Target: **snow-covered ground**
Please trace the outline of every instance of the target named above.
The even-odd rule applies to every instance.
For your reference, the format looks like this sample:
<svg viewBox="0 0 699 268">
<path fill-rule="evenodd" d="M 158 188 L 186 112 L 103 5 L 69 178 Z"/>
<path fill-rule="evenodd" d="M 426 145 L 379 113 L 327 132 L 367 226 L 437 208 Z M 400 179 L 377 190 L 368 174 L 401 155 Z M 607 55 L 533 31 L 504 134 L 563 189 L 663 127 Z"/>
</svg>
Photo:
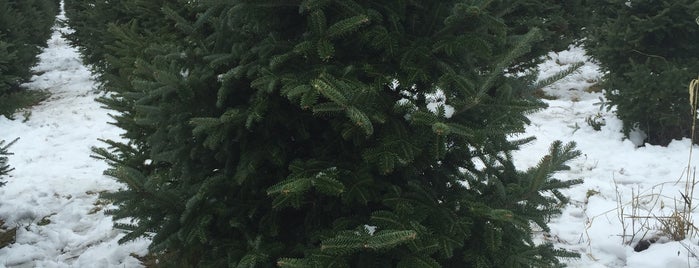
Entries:
<svg viewBox="0 0 699 268">
<path fill-rule="evenodd" d="M 569 163 L 570 171 L 558 173 L 557 177 L 563 179 L 583 179 L 584 183 L 564 192 L 572 199 L 560 217 L 551 220 L 551 232 L 538 236 L 560 247 L 576 251 L 582 254 L 581 259 L 565 260 L 570 267 L 627 267 L 640 268 L 699 267 L 699 241 L 696 236 L 680 241 L 671 241 L 663 232 L 665 225 L 658 218 L 668 222 L 676 207 L 681 211 L 684 203 L 686 172 L 688 165 L 693 170 L 699 160 L 698 150 L 695 146 L 691 164 L 689 158 L 691 143 L 689 139 L 673 141 L 666 147 L 643 144 L 643 134 L 636 132 L 631 134 L 632 140 L 625 139 L 621 132 L 622 122 L 603 103 L 603 93 L 586 92 L 601 76 L 596 65 L 591 64 L 581 48 L 573 48 L 567 51 L 549 54 L 551 59 L 540 66 L 541 76 L 550 75 L 575 62 L 582 61 L 588 62 L 574 74 L 544 90 L 559 99 L 546 101 L 550 105 L 547 109 L 529 116 L 533 123 L 526 129 L 526 136 L 536 136 L 537 140 L 514 154 L 517 163 L 522 169 L 536 164 L 542 154 L 546 153 L 551 142 L 555 140 L 575 141 L 583 155 Z M 634 248 L 641 239 L 658 239 L 646 250 L 635 253 Z M 588 118 L 603 125 L 598 132 L 588 122 Z M 689 218 L 699 219 L 697 212 L 689 213 Z"/>
<path fill-rule="evenodd" d="M 119 189 L 120 185 L 112 179 L 101 174 L 107 167 L 105 162 L 90 157 L 92 146 L 103 146 L 97 139 L 118 139 L 120 130 L 106 122 L 113 121 L 94 99 L 99 96 L 94 90 L 95 84 L 88 69 L 83 66 L 75 49 L 70 47 L 60 33 L 68 29 L 56 27 L 47 47 L 40 56 L 40 63 L 33 69 L 38 73 L 27 86 L 32 89 L 51 91 L 51 98 L 26 113 L 19 112 L 15 121 L 0 116 L 0 140 L 8 141 L 21 137 L 9 150 L 16 154 L 9 157 L 9 163 L 15 169 L 6 180 L 8 184 L 0 188 L 0 217 L 8 228 L 17 227 L 16 243 L 0 249 L 0 267 L 139 267 L 139 262 L 130 253 L 145 254 L 147 245 L 145 240 L 118 246 L 117 241 L 123 234 L 113 229 L 111 218 L 104 215 L 103 205 L 98 199 L 99 192 Z"/>
<path fill-rule="evenodd" d="M 90 158 L 90 147 L 102 145 L 97 139 L 118 139 L 120 130 L 107 123 L 112 120 L 94 99 L 100 95 L 94 91 L 95 85 L 88 70 L 82 64 L 75 49 L 70 47 L 60 34 L 68 29 L 57 27 L 35 69 L 39 74 L 27 86 L 32 89 L 49 90 L 52 95 L 50 99 L 26 112 L 19 112 L 15 121 L 0 117 L 0 139 L 10 141 L 17 137 L 21 138 L 10 150 L 16 154 L 9 158 L 14 169 L 5 187 L 0 187 L 0 219 L 4 219 L 6 228 L 18 227 L 16 242 L 0 250 L 0 267 L 140 267 L 133 254 L 142 255 L 146 253 L 147 239 L 118 246 L 116 241 L 124 234 L 113 229 L 111 218 L 103 214 L 104 204 L 98 200 L 98 192 L 118 189 L 120 185 L 101 173 L 108 166 L 102 161 Z M 571 169 L 556 176 L 563 179 L 582 178 L 586 182 L 564 192 L 571 197 L 571 204 L 563 209 L 562 215 L 551 220 L 551 233 L 536 233 L 538 241 L 552 242 L 557 246 L 581 253 L 581 259 L 564 260 L 572 267 L 630 267 L 634 268 L 699 267 L 697 237 L 675 242 L 662 236 L 663 224 L 655 219 L 672 215 L 675 204 L 684 204 L 681 193 L 685 191 L 684 176 L 688 163 L 690 143 L 687 139 L 673 142 L 667 147 L 643 145 L 639 133 L 633 141 L 622 138 L 620 121 L 615 118 L 613 110 L 600 109 L 601 93 L 590 93 L 585 90 L 598 81 L 600 74 L 596 66 L 589 62 L 568 78 L 545 90 L 549 95 L 558 96 L 557 100 L 546 100 L 550 108 L 531 115 L 532 122 L 524 136 L 535 136 L 539 139 L 514 154 L 519 167 L 523 169 L 536 164 L 554 140 L 575 141 L 583 155 L 570 163 Z M 573 48 L 567 51 L 549 54 L 552 59 L 541 65 L 542 76 L 550 75 L 577 61 L 588 61 L 582 49 Z M 633 248 L 641 238 L 660 238 L 645 251 L 635 252 Z M 598 132 L 587 122 L 589 118 L 604 124 Z"/>
</svg>

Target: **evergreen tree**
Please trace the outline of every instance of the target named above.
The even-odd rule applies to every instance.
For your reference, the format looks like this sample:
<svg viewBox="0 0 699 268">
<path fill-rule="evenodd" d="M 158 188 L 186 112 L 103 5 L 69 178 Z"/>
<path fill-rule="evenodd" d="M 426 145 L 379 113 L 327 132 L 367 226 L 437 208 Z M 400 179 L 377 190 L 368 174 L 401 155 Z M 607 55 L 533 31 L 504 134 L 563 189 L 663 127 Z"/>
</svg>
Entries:
<svg viewBox="0 0 699 268">
<path fill-rule="evenodd" d="M 560 266 L 558 257 L 576 255 L 544 245 L 536 245 L 531 238 L 531 222 L 547 230 L 546 222 L 567 199 L 558 191 L 580 182 L 555 180 L 551 174 L 566 168 L 565 162 L 579 155 L 570 144 L 555 143 L 539 164 L 526 171 L 515 170 L 510 152 L 531 139 L 512 141 L 509 135 L 522 131 L 528 121 L 525 115 L 544 106 L 530 95 L 533 74 L 521 78 L 515 75 L 542 55 L 532 48 L 544 44 L 559 47 L 572 37 L 575 31 L 553 34 L 550 27 L 525 29 L 508 24 L 508 20 L 534 21 L 537 16 L 574 16 L 566 13 L 551 14 L 533 8 L 529 14 L 513 12 L 530 1 L 488 1 L 481 4 L 469 1 L 286 1 L 266 0 L 232 1 L 163 1 L 156 6 L 145 0 L 131 0 L 93 10 L 97 14 L 115 12 L 135 19 L 110 24 L 109 33 L 115 38 L 101 59 L 106 88 L 116 93 L 101 101 L 119 112 L 116 124 L 126 130 L 127 143 L 107 141 L 111 148 L 94 150 L 113 165 L 107 173 L 126 185 L 123 190 L 102 195 L 118 205 L 111 213 L 115 219 L 132 219 L 130 223 L 121 222 L 116 226 L 129 231 L 122 241 L 153 234 L 150 250 L 167 266 L 200 267 L 400 267 L 535 267 Z M 76 42 L 85 42 L 84 33 L 96 30 L 74 15 L 69 20 L 77 25 Z M 87 1 L 71 0 L 73 6 L 84 6 Z M 97 51 L 87 46 L 88 55 Z"/>
<path fill-rule="evenodd" d="M 32 76 L 31 67 L 35 65 L 40 48 L 44 47 L 50 34 L 57 10 L 56 0 L 26 0 L 20 1 L 0 0 L 0 115 L 11 117 L 16 109 L 38 101 L 45 96 L 36 92 L 24 92 L 20 85 L 28 80 Z"/>
<path fill-rule="evenodd" d="M 19 77 L 17 73 L 11 72 L 12 64 L 17 61 L 16 51 L 12 51 L 13 44 L 7 42 L 4 36 L 0 32 L 0 91 L 3 95 L 10 91 L 17 83 L 17 81 L 21 81 L 21 77 Z M 5 115 L 5 112 L 1 113 Z"/>
<path fill-rule="evenodd" d="M 581 37 L 586 26 L 590 23 L 591 19 L 589 15 L 591 11 L 591 4 L 589 0 L 568 0 L 564 1 L 546 0 L 521 0 L 506 2 L 511 5 L 510 9 L 503 15 L 503 19 L 507 24 L 513 34 L 523 34 L 527 32 L 532 28 L 542 28 L 542 38 L 549 41 L 538 43 L 527 53 L 522 57 L 518 59 L 519 65 L 513 66 L 518 70 L 526 70 L 530 68 L 535 68 L 541 59 L 539 57 L 553 51 L 554 52 L 560 51 L 568 49 L 570 45 L 579 45 Z"/>
<path fill-rule="evenodd" d="M 113 47 L 128 41 L 124 36 L 117 37 L 110 29 L 116 26 L 124 27 L 141 35 L 153 36 L 156 32 L 143 32 L 147 31 L 155 31 L 162 33 L 172 29 L 166 25 L 151 23 L 155 21 L 163 22 L 162 18 L 152 17 L 153 13 L 144 13 L 143 10 L 158 10 L 164 3 L 173 2 L 165 0 L 143 1 L 111 1 L 103 0 L 93 1 L 65 0 L 66 15 L 69 19 L 69 24 L 75 31 L 66 35 L 71 44 L 79 48 L 84 62 L 94 70 L 101 77 L 100 81 L 110 83 L 111 79 L 102 79 L 101 74 L 114 74 L 119 66 L 114 66 L 114 62 L 107 64 L 108 60 L 119 60 L 110 57 L 118 56 L 109 53 L 115 51 Z M 142 53 L 142 51 L 133 51 L 132 54 Z M 134 45 L 134 42 L 130 42 L 126 45 Z"/>
<path fill-rule="evenodd" d="M 8 174 L 14 169 L 9 166 L 7 156 L 13 154 L 9 153 L 8 148 L 18 140 L 19 139 L 16 139 L 11 142 L 7 144 L 6 145 L 4 140 L 0 140 L 0 179 L 3 179 L 4 176 Z M 2 181 L 0 181 L 0 186 L 4 186 L 6 182 Z"/>
<path fill-rule="evenodd" d="M 595 23 L 588 27 L 589 35 L 585 43 L 588 52 L 597 60 L 605 73 L 602 84 L 606 90 L 605 95 L 612 105 L 616 105 L 618 117 L 623 120 L 625 133 L 637 128 L 648 134 L 648 143 L 666 145 L 672 140 L 690 136 L 692 111 L 687 104 L 687 89 L 689 81 L 699 74 L 699 27 L 694 20 L 699 14 L 699 2 L 693 0 L 659 1 L 637 0 L 633 1 L 619 0 L 595 1 L 594 7 Z"/>
</svg>

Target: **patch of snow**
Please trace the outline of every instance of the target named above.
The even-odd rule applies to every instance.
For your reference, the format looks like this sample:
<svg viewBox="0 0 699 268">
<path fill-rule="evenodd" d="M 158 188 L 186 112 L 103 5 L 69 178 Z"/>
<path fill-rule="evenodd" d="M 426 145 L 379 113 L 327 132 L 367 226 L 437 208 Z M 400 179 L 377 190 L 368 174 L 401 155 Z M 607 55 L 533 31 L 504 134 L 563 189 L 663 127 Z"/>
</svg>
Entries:
<svg viewBox="0 0 699 268">
<path fill-rule="evenodd" d="M 635 146 L 639 147 L 644 145 L 644 142 L 647 137 L 647 134 L 642 131 L 638 129 L 635 129 L 629 132 L 629 139 Z"/>
<path fill-rule="evenodd" d="M 447 100 L 446 96 L 442 90 L 438 89 L 434 94 L 428 94 L 426 97 L 427 103 L 427 109 L 434 113 L 438 113 L 439 109 L 444 109 L 444 118 L 450 118 L 454 114 L 455 110 L 453 106 L 446 104 Z"/>
</svg>

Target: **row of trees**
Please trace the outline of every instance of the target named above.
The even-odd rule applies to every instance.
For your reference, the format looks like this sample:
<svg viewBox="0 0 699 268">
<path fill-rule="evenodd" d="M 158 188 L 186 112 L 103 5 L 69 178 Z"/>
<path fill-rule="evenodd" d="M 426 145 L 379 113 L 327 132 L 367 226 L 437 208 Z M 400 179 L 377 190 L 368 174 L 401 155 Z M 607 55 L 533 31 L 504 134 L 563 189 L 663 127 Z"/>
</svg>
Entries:
<svg viewBox="0 0 699 268">
<path fill-rule="evenodd" d="M 41 92 L 25 92 L 20 85 L 32 77 L 31 68 L 36 62 L 38 54 L 48 38 L 58 10 L 60 1 L 56 0 L 24 0 L 20 1 L 0 0 L 0 116 L 11 118 L 16 110 L 38 101 L 44 96 Z M 8 143 L 0 139 L 0 180 L 12 170 L 9 165 L 7 156 L 10 155 L 8 148 L 13 142 Z M 0 181 L 0 186 L 4 185 L 4 181 Z"/>
<path fill-rule="evenodd" d="M 19 108 L 36 101 L 39 96 L 35 93 L 27 92 L 22 89 L 21 84 L 27 81 L 32 75 L 31 68 L 36 63 L 38 54 L 41 48 L 45 46 L 51 32 L 51 27 L 54 23 L 60 0 L 24 0 L 20 1 L 0 0 L 0 115 L 4 115 L 9 118 Z"/>
<path fill-rule="evenodd" d="M 551 174 L 566 168 L 565 162 L 579 154 L 571 145 L 556 143 L 538 165 L 525 171 L 515 169 L 509 153 L 530 139 L 512 141 L 508 135 L 523 131 L 527 114 L 545 107 L 529 93 L 542 85 L 534 83 L 532 70 L 546 52 L 563 49 L 581 39 L 609 73 L 605 78 L 609 96 L 629 130 L 637 126 L 653 135 L 650 116 L 642 121 L 626 116 L 624 101 L 639 103 L 625 85 L 613 81 L 619 75 L 628 78 L 629 66 L 648 68 L 657 57 L 694 59 L 690 47 L 697 45 L 695 28 L 680 36 L 673 30 L 695 20 L 690 16 L 676 17 L 677 11 L 689 16 L 698 10 L 692 1 L 604 1 L 408 1 L 252 0 L 230 1 L 138 0 L 112 1 L 65 0 L 69 22 L 76 32 L 69 36 L 101 78 L 103 89 L 116 93 L 99 101 L 120 113 L 114 117 L 128 142 L 106 141 L 109 147 L 95 150 L 113 166 L 107 173 L 125 184 L 124 190 L 103 195 L 118 206 L 109 213 L 122 220 L 117 226 L 129 231 L 123 242 L 142 236 L 152 236 L 151 252 L 165 265 L 208 267 L 250 267 L 275 265 L 286 267 L 541 267 L 561 265 L 557 257 L 575 255 L 531 240 L 531 222 L 546 230 L 546 222 L 567 200 L 559 191 L 580 181 L 557 181 Z M 694 76 L 677 75 L 661 88 L 645 88 L 652 91 L 674 92 Z M 670 42 L 680 50 L 650 51 L 638 46 L 654 41 Z M 669 61 L 664 66 L 693 71 Z M 664 98 L 645 98 L 651 104 Z M 658 70 L 638 74 L 661 75 Z M 677 107 L 677 115 L 690 112 Z M 634 57 L 646 54 L 645 62 Z"/>
</svg>

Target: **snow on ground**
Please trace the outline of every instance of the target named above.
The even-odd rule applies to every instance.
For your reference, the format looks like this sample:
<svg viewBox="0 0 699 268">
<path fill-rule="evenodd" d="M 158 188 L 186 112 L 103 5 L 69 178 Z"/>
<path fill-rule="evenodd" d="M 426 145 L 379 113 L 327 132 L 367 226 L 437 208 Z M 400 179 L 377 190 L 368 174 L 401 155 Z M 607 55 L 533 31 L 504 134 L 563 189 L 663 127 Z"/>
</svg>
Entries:
<svg viewBox="0 0 699 268">
<path fill-rule="evenodd" d="M 684 202 L 681 193 L 685 193 L 686 170 L 688 166 L 690 145 L 689 139 L 674 141 L 666 147 L 643 144 L 642 133 L 633 133 L 634 141 L 625 138 L 621 132 L 622 122 L 615 117 L 613 108 L 609 113 L 605 107 L 599 107 L 604 94 L 587 91 L 601 76 L 596 65 L 590 63 L 581 48 L 573 48 L 567 51 L 549 54 L 550 60 L 540 66 L 542 76 L 550 75 L 577 61 L 588 61 L 584 66 L 566 79 L 546 89 L 547 95 L 558 96 L 557 100 L 548 100 L 548 109 L 528 116 L 533 121 L 523 136 L 537 136 L 537 141 L 527 145 L 513 155 L 521 169 L 535 165 L 554 140 L 575 141 L 583 155 L 569 163 L 571 170 L 557 174 L 560 179 L 583 179 L 584 183 L 563 192 L 571 198 L 571 204 L 564 209 L 561 216 L 551 220 L 551 233 L 540 234 L 540 238 L 561 247 L 581 253 L 581 259 L 565 260 L 570 267 L 627 267 L 640 268 L 699 267 L 699 249 L 697 236 L 678 242 L 667 239 L 662 230 L 665 225 L 656 219 L 673 215 L 676 203 L 681 211 Z M 641 239 L 659 239 L 645 251 L 635 252 L 634 247 Z M 589 118 L 604 124 L 598 132 L 587 122 Z M 699 160 L 699 148 L 695 148 L 691 166 L 693 170 Z M 690 214 L 696 220 L 699 215 L 695 212 Z"/>
<path fill-rule="evenodd" d="M 584 179 L 584 183 L 564 192 L 571 197 L 571 204 L 563 209 L 562 215 L 550 221 L 551 233 L 536 232 L 537 240 L 552 242 L 557 246 L 581 253 L 581 258 L 565 260 L 570 267 L 627 267 L 632 268 L 677 267 L 699 267 L 697 237 L 692 237 L 676 243 L 662 234 L 663 225 L 656 219 L 672 215 L 675 204 L 684 204 L 680 193 L 685 191 L 683 180 L 688 163 L 690 143 L 687 139 L 673 142 L 667 147 L 643 145 L 641 135 L 636 133 L 633 141 L 624 138 L 621 132 L 621 122 L 615 118 L 613 110 L 600 109 L 603 94 L 586 91 L 601 78 L 597 66 L 589 62 L 579 47 L 550 55 L 550 60 L 541 65 L 542 76 L 550 75 L 577 61 L 588 62 L 570 77 L 546 89 L 547 93 L 559 99 L 546 101 L 550 107 L 530 116 L 532 123 L 522 136 L 536 136 L 538 140 L 527 145 L 514 154 L 520 168 L 525 169 L 537 163 L 554 140 L 575 141 L 584 155 L 570 162 L 571 170 L 557 174 L 560 179 Z M 121 245 L 116 242 L 124 234 L 113 229 L 111 218 L 104 215 L 103 206 L 98 199 L 98 192 L 118 189 L 120 185 L 101 173 L 108 166 L 102 161 L 90 158 L 90 146 L 102 146 L 96 139 L 118 139 L 121 131 L 108 123 L 111 119 L 94 99 L 98 96 L 89 72 L 82 64 L 75 49 L 70 47 L 60 34 L 66 28 L 57 28 L 35 69 L 39 74 L 27 85 L 33 89 L 48 89 L 53 97 L 32 109 L 25 122 L 23 112 L 18 113 L 17 120 L 0 119 L 0 138 L 9 141 L 17 137 L 22 137 L 10 150 L 16 153 L 9 161 L 16 170 L 12 172 L 7 185 L 0 188 L 0 218 L 6 221 L 5 227 L 18 227 L 16 242 L 0 250 L 0 267 L 140 267 L 139 263 L 131 254 L 145 255 L 148 241 L 142 240 Z M 642 237 L 659 239 L 645 251 L 635 252 L 633 248 Z M 602 125 L 598 132 L 587 122 L 588 118 Z"/>
<path fill-rule="evenodd" d="M 94 90 L 95 85 L 90 73 L 82 64 L 75 49 L 70 47 L 60 34 L 68 29 L 57 27 L 40 57 L 40 63 L 33 69 L 38 73 L 27 86 L 32 89 L 51 91 L 51 97 L 25 115 L 21 112 L 17 114 L 17 120 L 10 120 L 0 116 L 0 140 L 10 141 L 20 136 L 19 141 L 9 149 L 16 154 L 9 157 L 9 163 L 15 169 L 7 179 L 7 185 L 0 188 L 0 218 L 4 220 L 6 228 L 18 227 L 16 242 L 0 250 L 0 267 L 139 267 L 138 261 L 130 253 L 145 254 L 147 245 L 145 240 L 118 246 L 117 241 L 124 234 L 113 229 L 111 217 L 105 216 L 98 198 L 98 192 L 119 189 L 119 185 L 112 179 L 101 174 L 108 167 L 103 161 L 91 158 L 91 146 L 103 146 L 97 139 L 118 139 L 120 130 L 106 123 L 112 120 L 94 99 L 99 96 Z"/>
</svg>

